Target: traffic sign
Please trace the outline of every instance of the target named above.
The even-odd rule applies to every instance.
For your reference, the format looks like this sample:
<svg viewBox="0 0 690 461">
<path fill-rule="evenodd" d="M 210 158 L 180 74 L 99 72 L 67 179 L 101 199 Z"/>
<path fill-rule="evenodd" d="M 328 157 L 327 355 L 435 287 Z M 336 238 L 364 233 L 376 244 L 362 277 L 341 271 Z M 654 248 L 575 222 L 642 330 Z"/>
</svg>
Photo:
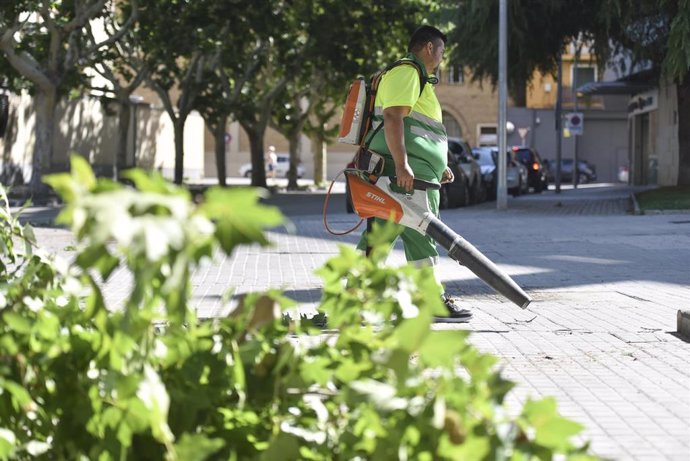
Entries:
<svg viewBox="0 0 690 461">
<path fill-rule="evenodd" d="M 579 112 L 571 112 L 566 114 L 565 113 L 566 128 L 570 133 L 572 135 L 583 135 L 583 126 L 584 118 L 583 113 Z"/>
</svg>

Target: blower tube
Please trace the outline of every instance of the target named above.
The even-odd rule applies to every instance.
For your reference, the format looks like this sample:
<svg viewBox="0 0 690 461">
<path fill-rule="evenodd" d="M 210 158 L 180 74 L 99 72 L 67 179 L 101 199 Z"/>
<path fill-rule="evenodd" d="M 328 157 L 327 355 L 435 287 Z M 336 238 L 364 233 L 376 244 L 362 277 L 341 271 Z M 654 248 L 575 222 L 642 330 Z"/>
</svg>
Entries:
<svg viewBox="0 0 690 461">
<path fill-rule="evenodd" d="M 454 260 L 465 266 L 488 285 L 520 307 L 525 308 L 530 304 L 531 298 L 506 274 L 469 242 L 459 235 L 437 218 L 429 216 L 429 224 L 426 233 L 439 244 L 448 251 L 448 255 Z"/>
</svg>

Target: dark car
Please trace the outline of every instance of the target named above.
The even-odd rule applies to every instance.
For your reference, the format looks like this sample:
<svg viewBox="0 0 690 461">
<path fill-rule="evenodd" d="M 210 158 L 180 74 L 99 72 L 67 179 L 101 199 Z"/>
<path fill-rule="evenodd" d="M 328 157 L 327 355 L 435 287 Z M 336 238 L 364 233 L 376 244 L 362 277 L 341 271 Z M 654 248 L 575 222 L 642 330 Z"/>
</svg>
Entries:
<svg viewBox="0 0 690 461">
<path fill-rule="evenodd" d="M 468 178 L 460 164 L 452 153 L 448 151 L 448 166 L 454 174 L 454 182 L 443 184 L 440 191 L 440 203 L 439 207 L 442 209 L 455 208 L 470 205 L 470 188 Z"/>
<path fill-rule="evenodd" d="M 524 146 L 513 146 L 512 149 L 519 162 L 520 161 L 527 168 L 528 176 L 528 186 L 533 188 L 535 193 L 539 193 L 548 188 L 548 181 L 547 172 L 542 160 L 535 148 Z"/>
<path fill-rule="evenodd" d="M 453 155 L 466 175 L 469 182 L 470 194 L 470 202 L 477 203 L 483 202 L 486 198 L 486 188 L 482 176 L 481 168 L 474 157 L 472 150 L 467 142 L 460 138 L 454 138 L 452 137 L 448 139 L 448 146 L 449 150 Z"/>
<path fill-rule="evenodd" d="M 597 178 L 596 167 L 584 160 L 578 160 L 578 183 L 581 184 L 595 182 Z M 561 183 L 571 183 L 573 180 L 573 159 L 561 159 Z M 552 160 L 544 160 L 547 167 L 547 175 L 550 181 L 555 182 L 556 168 L 556 162 Z"/>
</svg>

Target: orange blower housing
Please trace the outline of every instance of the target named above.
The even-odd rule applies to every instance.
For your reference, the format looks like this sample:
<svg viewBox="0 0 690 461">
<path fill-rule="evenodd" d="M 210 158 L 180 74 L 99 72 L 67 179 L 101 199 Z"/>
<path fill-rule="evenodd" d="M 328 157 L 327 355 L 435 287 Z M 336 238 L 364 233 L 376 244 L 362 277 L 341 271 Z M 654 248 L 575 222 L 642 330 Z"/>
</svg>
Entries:
<svg viewBox="0 0 690 461">
<path fill-rule="evenodd" d="M 346 178 L 351 196 L 351 202 L 355 211 L 361 218 L 366 219 L 374 217 L 392 220 L 398 224 L 403 216 L 403 210 L 400 204 L 395 199 L 378 187 L 363 179 L 359 176 L 354 174 L 346 174 Z"/>
</svg>

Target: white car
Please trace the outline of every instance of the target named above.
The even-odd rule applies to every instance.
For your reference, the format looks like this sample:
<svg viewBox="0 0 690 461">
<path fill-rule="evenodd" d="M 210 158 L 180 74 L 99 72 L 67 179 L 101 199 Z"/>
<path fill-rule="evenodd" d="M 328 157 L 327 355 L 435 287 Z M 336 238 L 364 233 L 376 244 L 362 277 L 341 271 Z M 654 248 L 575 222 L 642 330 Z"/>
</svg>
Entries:
<svg viewBox="0 0 690 461">
<path fill-rule="evenodd" d="M 289 154 L 277 154 L 277 159 L 275 167 L 275 177 L 286 177 L 289 169 Z M 239 174 L 244 177 L 251 178 L 252 168 L 252 163 L 244 163 L 239 169 Z M 305 172 L 303 165 L 300 162 L 297 167 L 297 177 L 302 178 Z M 266 171 L 268 174 L 268 164 L 265 164 Z"/>
</svg>

